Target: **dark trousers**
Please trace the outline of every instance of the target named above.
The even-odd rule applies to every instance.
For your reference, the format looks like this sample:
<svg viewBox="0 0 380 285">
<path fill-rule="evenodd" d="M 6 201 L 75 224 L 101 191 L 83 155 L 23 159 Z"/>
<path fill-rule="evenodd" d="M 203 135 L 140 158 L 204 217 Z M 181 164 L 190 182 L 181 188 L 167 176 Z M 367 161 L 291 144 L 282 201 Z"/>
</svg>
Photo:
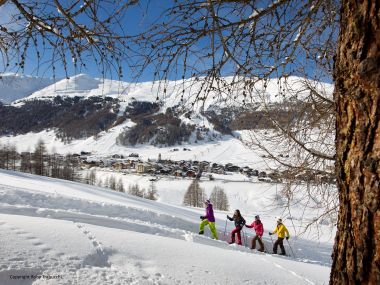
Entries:
<svg viewBox="0 0 380 285">
<path fill-rule="evenodd" d="M 256 245 L 256 241 L 257 239 L 260 246 L 259 252 L 260 251 L 264 251 L 264 245 L 262 241 L 260 236 L 256 235 L 255 235 L 252 240 L 251 249 L 255 249 Z"/>
<path fill-rule="evenodd" d="M 240 227 L 236 227 L 231 233 L 231 243 L 234 243 L 235 241 L 235 234 L 237 234 L 237 243 L 240 245 L 242 245 L 241 238 L 241 229 Z"/>
<path fill-rule="evenodd" d="M 273 248 L 273 253 L 277 254 L 277 249 L 278 245 L 280 246 L 281 250 L 282 253 L 280 254 L 284 255 L 286 254 L 285 249 L 283 243 L 284 238 L 280 238 L 280 236 L 275 242 Z"/>
</svg>

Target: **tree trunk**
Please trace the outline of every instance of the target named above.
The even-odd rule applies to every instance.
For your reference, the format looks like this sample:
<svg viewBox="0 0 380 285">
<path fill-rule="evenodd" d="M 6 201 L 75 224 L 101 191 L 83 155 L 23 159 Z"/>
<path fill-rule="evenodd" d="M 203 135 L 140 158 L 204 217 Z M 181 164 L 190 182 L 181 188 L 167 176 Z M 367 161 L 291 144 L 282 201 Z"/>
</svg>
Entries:
<svg viewBox="0 0 380 285">
<path fill-rule="evenodd" d="M 336 59 L 334 68 L 335 96 L 337 119 L 336 148 L 337 152 L 336 166 L 340 203 L 338 226 L 333 255 L 333 262 L 330 280 L 330 284 L 380 284 L 380 189 L 379 181 L 380 175 L 380 51 L 380 0 L 353 1 L 343 0 L 341 14 L 341 28 Z"/>
</svg>

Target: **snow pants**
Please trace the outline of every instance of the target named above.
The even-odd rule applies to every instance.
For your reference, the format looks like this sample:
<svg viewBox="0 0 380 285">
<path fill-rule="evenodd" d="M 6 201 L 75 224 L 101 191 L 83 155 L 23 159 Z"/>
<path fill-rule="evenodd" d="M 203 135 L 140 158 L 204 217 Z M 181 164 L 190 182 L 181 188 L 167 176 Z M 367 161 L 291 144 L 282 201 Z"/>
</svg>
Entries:
<svg viewBox="0 0 380 285">
<path fill-rule="evenodd" d="M 238 245 L 242 245 L 241 238 L 241 229 L 240 227 L 236 227 L 231 233 L 231 243 L 234 243 L 235 241 L 235 234 L 237 234 L 237 241 Z"/>
<path fill-rule="evenodd" d="M 218 240 L 218 237 L 215 225 L 215 222 L 211 222 L 206 219 L 205 219 L 201 221 L 200 226 L 200 231 L 204 232 L 204 227 L 207 225 L 209 225 L 210 230 L 214 239 Z"/>
<path fill-rule="evenodd" d="M 284 238 L 280 238 L 280 236 L 275 242 L 273 248 L 273 253 L 277 254 L 277 249 L 279 245 L 281 249 L 281 254 L 284 255 L 286 254 L 285 249 L 283 243 Z"/>
<path fill-rule="evenodd" d="M 260 236 L 256 235 L 255 235 L 252 240 L 251 249 L 255 249 L 256 247 L 256 241 L 257 239 L 260 246 L 259 251 L 264 251 L 264 245 L 262 241 Z"/>
</svg>

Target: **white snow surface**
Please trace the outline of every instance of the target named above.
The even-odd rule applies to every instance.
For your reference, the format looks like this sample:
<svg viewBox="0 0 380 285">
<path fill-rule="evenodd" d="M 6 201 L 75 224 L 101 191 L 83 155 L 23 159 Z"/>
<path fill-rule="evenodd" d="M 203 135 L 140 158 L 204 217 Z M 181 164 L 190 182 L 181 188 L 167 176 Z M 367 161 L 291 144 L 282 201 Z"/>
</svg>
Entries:
<svg viewBox="0 0 380 285">
<path fill-rule="evenodd" d="M 0 170 L 0 284 L 182 284 L 328 284 L 330 265 L 331 244 L 294 237 L 292 229 L 290 242 L 296 257 L 283 257 L 260 253 L 242 246 L 228 245 L 224 233 L 226 212 L 216 211 L 219 241 L 210 240 L 208 228 L 205 236 L 198 235 L 199 215 L 203 214 L 204 210 L 161 202 L 150 201 L 97 187 L 60 180 L 3 170 Z M 266 228 L 264 240 L 267 249 L 271 249 L 271 241 L 267 233 L 274 224 L 275 214 L 267 213 L 262 219 Z M 289 245 L 285 243 L 287 252 L 291 253 Z M 232 229 L 232 225 L 228 224 L 227 233 Z M 247 228 L 245 234 L 250 235 Z M 262 210 L 258 208 L 256 213 Z"/>
</svg>

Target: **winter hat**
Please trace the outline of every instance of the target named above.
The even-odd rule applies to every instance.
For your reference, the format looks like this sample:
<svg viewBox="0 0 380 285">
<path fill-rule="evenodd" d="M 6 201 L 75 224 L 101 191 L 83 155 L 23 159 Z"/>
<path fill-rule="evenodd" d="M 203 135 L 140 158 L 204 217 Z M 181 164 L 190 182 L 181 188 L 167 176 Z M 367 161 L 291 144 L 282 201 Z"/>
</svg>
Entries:
<svg viewBox="0 0 380 285">
<path fill-rule="evenodd" d="M 204 201 L 204 203 L 209 204 L 211 204 L 211 201 L 208 199 Z"/>
<path fill-rule="evenodd" d="M 282 219 L 280 217 L 277 221 L 277 223 L 282 223 Z"/>
<path fill-rule="evenodd" d="M 259 215 L 256 215 L 255 218 L 256 220 L 260 220 L 260 219 Z"/>
</svg>

